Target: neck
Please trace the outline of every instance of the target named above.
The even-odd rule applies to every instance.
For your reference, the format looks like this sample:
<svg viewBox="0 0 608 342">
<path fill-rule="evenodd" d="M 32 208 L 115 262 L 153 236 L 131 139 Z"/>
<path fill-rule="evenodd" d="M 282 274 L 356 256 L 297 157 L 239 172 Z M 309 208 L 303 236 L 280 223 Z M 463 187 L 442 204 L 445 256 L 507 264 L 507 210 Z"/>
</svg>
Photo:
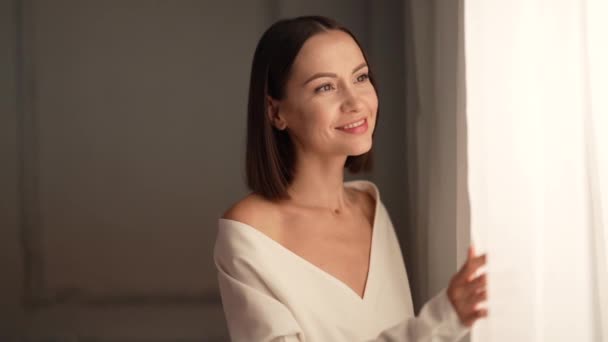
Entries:
<svg viewBox="0 0 608 342">
<path fill-rule="evenodd" d="M 296 163 L 294 178 L 288 189 L 291 202 L 296 205 L 314 208 L 323 208 L 328 209 L 337 214 L 345 211 L 352 201 L 347 195 L 343 185 L 344 179 L 344 164 L 347 157 L 337 157 L 330 160 L 302 160 Z"/>
</svg>

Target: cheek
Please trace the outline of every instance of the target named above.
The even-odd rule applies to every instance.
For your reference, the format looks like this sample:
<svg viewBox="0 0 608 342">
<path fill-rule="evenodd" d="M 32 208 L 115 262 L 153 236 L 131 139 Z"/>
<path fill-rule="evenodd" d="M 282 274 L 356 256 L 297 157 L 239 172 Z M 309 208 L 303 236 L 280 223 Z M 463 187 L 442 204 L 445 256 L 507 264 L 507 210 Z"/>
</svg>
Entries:
<svg viewBox="0 0 608 342">
<path fill-rule="evenodd" d="M 374 90 L 364 97 L 365 100 L 364 100 L 367 105 L 367 106 L 371 112 L 373 118 L 375 119 L 377 115 L 378 107 L 378 99 L 377 95 Z"/>
<path fill-rule="evenodd" d="M 334 99 L 328 98 L 321 99 L 317 101 L 313 101 L 308 104 L 304 112 L 306 120 L 305 124 L 312 129 L 318 130 L 323 127 L 331 127 L 332 122 L 334 122 L 337 111 L 339 107 L 339 102 Z"/>
<path fill-rule="evenodd" d="M 313 102 L 309 102 L 298 107 L 290 121 L 292 122 L 291 126 L 294 134 L 305 140 L 316 140 L 323 139 L 332 133 L 331 131 L 332 119 L 335 114 L 335 106 L 329 101 L 317 101 Z"/>
</svg>

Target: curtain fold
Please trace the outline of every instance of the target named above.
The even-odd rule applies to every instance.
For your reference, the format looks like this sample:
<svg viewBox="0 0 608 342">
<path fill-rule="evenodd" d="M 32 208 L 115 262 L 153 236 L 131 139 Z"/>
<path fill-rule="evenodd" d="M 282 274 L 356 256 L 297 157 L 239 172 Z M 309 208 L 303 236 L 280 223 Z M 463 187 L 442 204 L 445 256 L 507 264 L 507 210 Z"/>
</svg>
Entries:
<svg viewBox="0 0 608 342">
<path fill-rule="evenodd" d="M 426 170 L 428 166 L 428 133 L 429 103 L 432 89 L 431 84 L 432 77 L 428 55 L 430 51 L 430 29 L 432 23 L 428 21 L 432 12 L 431 2 L 421 2 L 410 0 L 404 7 L 404 28 L 406 68 L 406 128 L 407 188 L 408 192 L 406 205 L 409 215 L 407 224 L 411 227 L 411 231 L 409 245 L 414 248 L 415 262 L 409 264 L 411 277 L 410 284 L 415 312 L 419 312 L 425 301 L 429 299 L 428 282 L 428 273 L 426 267 L 428 260 L 427 254 L 428 236 L 427 232 L 428 218 L 426 214 L 428 210 L 428 179 Z"/>
<path fill-rule="evenodd" d="M 589 188 L 593 226 L 594 252 L 595 290 L 598 302 L 596 317 L 596 323 L 600 326 L 599 330 L 604 341 L 608 341 L 608 97 L 608 45 L 606 41 L 606 35 L 608 31 L 606 20 L 608 13 L 608 3 L 604 0 L 587 0 L 582 2 L 581 21 L 581 29 L 585 38 L 582 45 L 585 61 L 585 86 L 587 106 L 585 112 L 585 127 L 587 135 L 587 161 L 589 165 Z"/>
<path fill-rule="evenodd" d="M 469 208 L 467 192 L 464 62 L 463 39 L 463 0 L 407 0 L 405 4 L 404 24 L 407 74 L 406 99 L 407 174 L 408 186 L 408 210 L 412 214 L 408 223 L 416 233 L 409 236 L 408 244 L 415 247 L 416 258 L 412 290 L 416 312 L 420 309 L 421 305 L 439 290 L 446 287 L 450 279 L 466 258 L 466 251 L 469 245 Z"/>
</svg>

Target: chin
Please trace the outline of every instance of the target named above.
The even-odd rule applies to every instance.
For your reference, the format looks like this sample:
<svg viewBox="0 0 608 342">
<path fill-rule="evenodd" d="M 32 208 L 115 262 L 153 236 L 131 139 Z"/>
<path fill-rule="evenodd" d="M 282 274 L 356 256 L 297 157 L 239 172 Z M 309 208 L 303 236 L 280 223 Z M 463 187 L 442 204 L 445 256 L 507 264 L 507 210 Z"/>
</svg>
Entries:
<svg viewBox="0 0 608 342">
<path fill-rule="evenodd" d="M 365 144 L 361 144 L 361 146 L 357 146 L 357 148 L 353 149 L 351 148 L 348 154 L 350 156 L 357 156 L 362 155 L 370 151 L 372 147 L 372 145 L 371 140 L 369 143 Z"/>
</svg>

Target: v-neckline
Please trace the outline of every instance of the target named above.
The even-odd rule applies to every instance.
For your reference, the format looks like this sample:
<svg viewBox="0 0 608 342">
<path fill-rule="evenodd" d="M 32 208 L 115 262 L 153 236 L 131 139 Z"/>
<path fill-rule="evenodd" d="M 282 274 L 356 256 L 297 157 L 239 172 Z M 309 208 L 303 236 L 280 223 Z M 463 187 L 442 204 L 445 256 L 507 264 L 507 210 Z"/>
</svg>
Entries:
<svg viewBox="0 0 608 342">
<path fill-rule="evenodd" d="M 380 201 L 379 196 L 379 192 L 376 186 L 372 182 L 364 180 L 357 180 L 345 182 L 345 186 L 350 186 L 359 183 L 366 183 L 371 187 L 374 193 L 375 202 L 372 223 L 372 234 L 370 244 L 370 251 L 369 255 L 368 266 L 363 295 L 361 296 L 351 287 L 335 276 L 319 267 L 310 261 L 294 252 L 279 242 L 250 225 L 236 220 L 221 218 L 218 220 L 232 222 L 247 228 L 254 233 L 280 250 L 284 251 L 287 255 L 291 255 L 294 259 L 326 279 L 343 288 L 359 302 L 366 302 L 371 294 L 370 291 L 373 279 L 373 274 L 375 270 L 375 258 L 376 250 L 377 230 L 378 210 Z M 361 190 L 359 187 L 354 186 L 356 189 Z"/>
</svg>

